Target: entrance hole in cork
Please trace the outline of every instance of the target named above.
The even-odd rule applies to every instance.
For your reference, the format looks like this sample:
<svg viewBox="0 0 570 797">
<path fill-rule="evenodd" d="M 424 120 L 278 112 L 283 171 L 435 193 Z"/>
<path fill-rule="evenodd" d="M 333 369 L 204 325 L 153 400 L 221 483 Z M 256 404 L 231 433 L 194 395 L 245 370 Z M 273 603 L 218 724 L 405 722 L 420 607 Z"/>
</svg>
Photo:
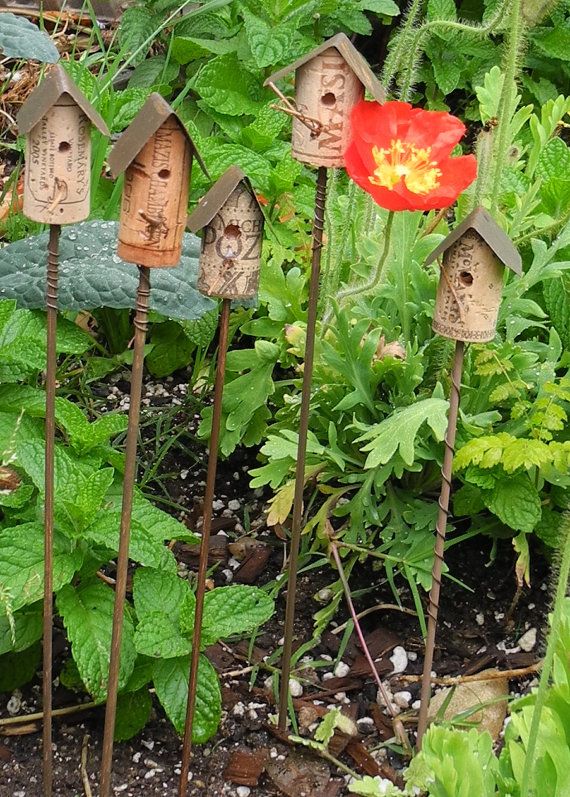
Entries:
<svg viewBox="0 0 570 797">
<path fill-rule="evenodd" d="M 326 92 L 321 98 L 321 103 L 326 106 L 329 107 L 333 106 L 336 102 L 336 95 L 332 92 Z"/>
<path fill-rule="evenodd" d="M 460 272 L 459 277 L 461 284 L 467 286 L 471 286 L 473 283 L 473 276 L 471 272 L 465 270 Z"/>
</svg>

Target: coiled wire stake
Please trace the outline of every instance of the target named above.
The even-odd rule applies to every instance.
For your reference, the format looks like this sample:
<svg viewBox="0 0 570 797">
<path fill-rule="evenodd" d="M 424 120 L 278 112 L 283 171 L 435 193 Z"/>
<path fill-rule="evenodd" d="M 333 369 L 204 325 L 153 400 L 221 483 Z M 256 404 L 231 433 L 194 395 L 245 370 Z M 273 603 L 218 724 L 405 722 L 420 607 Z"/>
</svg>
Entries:
<svg viewBox="0 0 570 797">
<path fill-rule="evenodd" d="M 441 472 L 442 479 L 440 495 L 438 502 L 439 507 L 434 548 L 434 562 L 432 572 L 432 584 L 429 596 L 427 637 L 426 635 L 424 666 L 423 670 L 417 736 L 417 747 L 421 749 L 421 741 L 427 727 L 427 719 L 431 690 L 431 673 L 433 662 L 441 586 L 442 570 L 450 500 L 452 470 L 460 397 L 460 387 L 464 356 L 464 342 L 458 339 L 456 342 L 452 369 L 447 431 L 445 437 L 444 457 Z"/>
</svg>

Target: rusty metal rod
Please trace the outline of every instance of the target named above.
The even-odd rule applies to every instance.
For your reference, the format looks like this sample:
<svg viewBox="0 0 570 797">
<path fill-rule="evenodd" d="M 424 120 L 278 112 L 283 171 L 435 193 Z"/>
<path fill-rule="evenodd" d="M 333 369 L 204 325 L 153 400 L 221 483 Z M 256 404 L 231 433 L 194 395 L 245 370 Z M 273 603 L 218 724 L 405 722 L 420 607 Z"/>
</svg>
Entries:
<svg viewBox="0 0 570 797">
<path fill-rule="evenodd" d="M 100 797 L 111 797 L 111 781 L 113 748 L 120 663 L 120 654 L 124 616 L 129 556 L 129 547 L 133 498 L 136 476 L 137 453 L 144 359 L 144 351 L 148 321 L 148 313 L 150 293 L 150 270 L 146 267 L 138 266 L 139 274 L 134 322 L 135 327 L 129 413 L 126 443 L 125 462 L 120 529 L 119 549 L 117 561 L 113 624 L 102 756 L 100 786 Z"/>
<path fill-rule="evenodd" d="M 427 719 L 431 690 L 431 673 L 433 662 L 441 585 L 443 560 L 451 491 L 452 468 L 460 397 L 460 389 L 464 355 L 464 341 L 456 341 L 451 378 L 451 386 L 447 429 L 445 439 L 444 457 L 441 472 L 442 478 L 434 550 L 434 561 L 432 571 L 432 584 L 429 596 L 427 633 L 425 645 L 425 653 L 417 733 L 417 749 L 421 749 L 422 738 L 427 727 Z"/>
<path fill-rule="evenodd" d="M 282 657 L 278 725 L 280 730 L 285 731 L 287 715 L 296 601 L 297 573 L 302 521 L 305 466 L 311 395 L 317 309 L 318 302 L 326 193 L 327 175 L 326 167 L 321 166 L 318 170 L 313 228 L 312 257 L 309 290 L 305 351 L 300 413 L 291 536 L 289 560 L 283 652 Z"/>
<path fill-rule="evenodd" d="M 55 408 L 57 357 L 56 344 L 57 329 L 58 277 L 59 244 L 61 229 L 60 225 L 51 225 L 49 235 L 47 272 L 46 277 L 46 310 L 47 320 L 45 439 L 45 476 L 44 523 L 44 591 L 43 614 L 43 676 L 42 695 L 43 719 L 43 789 L 45 797 L 51 797 L 53 789 L 52 712 L 52 672 L 53 660 L 52 639 L 53 617 L 53 540 L 54 518 L 54 461 L 55 439 Z"/>
<path fill-rule="evenodd" d="M 223 299 L 220 318 L 218 355 L 216 372 L 211 432 L 210 436 L 207 475 L 203 509 L 203 520 L 196 593 L 196 602 L 185 726 L 182 750 L 182 759 L 178 793 L 180 797 L 186 797 L 192 745 L 192 738 L 201 641 L 203 613 L 210 537 L 211 531 L 221 423 L 224 384 L 231 303 L 231 299 Z"/>
</svg>

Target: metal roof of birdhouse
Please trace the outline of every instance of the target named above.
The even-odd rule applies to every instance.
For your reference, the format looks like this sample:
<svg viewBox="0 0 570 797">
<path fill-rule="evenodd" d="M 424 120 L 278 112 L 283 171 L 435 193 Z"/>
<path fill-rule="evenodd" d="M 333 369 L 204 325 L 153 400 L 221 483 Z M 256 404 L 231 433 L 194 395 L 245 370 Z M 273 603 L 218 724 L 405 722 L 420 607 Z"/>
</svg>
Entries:
<svg viewBox="0 0 570 797">
<path fill-rule="evenodd" d="M 268 77 L 263 85 L 269 85 L 278 81 L 330 48 L 335 48 L 370 94 L 379 102 L 385 102 L 385 93 L 381 84 L 370 68 L 369 64 L 344 33 L 338 33 L 319 46 L 298 59 L 294 62 L 284 67 Z"/>
<path fill-rule="evenodd" d="M 427 258 L 426 264 L 430 264 L 447 250 L 467 232 L 472 229 L 476 231 L 503 264 L 518 275 L 522 275 L 522 265 L 521 256 L 507 235 L 498 225 L 485 208 L 477 207 L 453 230 Z"/>
<path fill-rule="evenodd" d="M 187 138 L 192 148 L 193 153 L 204 173 L 208 176 L 206 167 L 192 139 L 179 116 L 159 93 L 153 92 L 149 97 L 127 129 L 122 133 L 109 154 L 108 161 L 111 171 L 114 177 L 124 172 L 137 156 L 146 144 L 170 116 L 174 116 Z"/>
<path fill-rule="evenodd" d="M 212 187 L 202 198 L 196 208 L 188 218 L 186 227 L 194 233 L 208 225 L 224 205 L 240 183 L 244 182 L 262 214 L 262 211 L 250 181 L 241 169 L 235 165 L 230 167 L 216 182 Z"/>
<path fill-rule="evenodd" d="M 108 128 L 100 115 L 88 101 L 68 75 L 61 65 L 56 65 L 50 71 L 46 77 L 34 90 L 22 106 L 17 116 L 17 123 L 20 133 L 28 134 L 33 128 L 58 101 L 63 94 L 67 94 L 85 114 L 93 126 L 105 135 L 109 135 Z"/>
</svg>

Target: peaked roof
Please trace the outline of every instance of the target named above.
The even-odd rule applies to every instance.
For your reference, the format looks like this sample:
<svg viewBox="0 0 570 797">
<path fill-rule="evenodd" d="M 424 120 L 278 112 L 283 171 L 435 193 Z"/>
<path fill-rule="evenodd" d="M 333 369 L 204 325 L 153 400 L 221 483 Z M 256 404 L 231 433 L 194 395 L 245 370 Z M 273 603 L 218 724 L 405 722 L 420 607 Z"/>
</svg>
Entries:
<svg viewBox="0 0 570 797">
<path fill-rule="evenodd" d="M 109 136 L 109 131 L 103 119 L 81 92 L 65 71 L 62 66 L 58 64 L 52 68 L 43 81 L 36 87 L 22 106 L 17 116 L 17 122 L 20 133 L 27 134 L 60 98 L 64 94 L 68 94 L 81 109 L 93 125 L 105 135 Z"/>
<path fill-rule="evenodd" d="M 179 123 L 187 138 L 192 148 L 193 153 L 205 174 L 208 175 L 205 165 L 193 141 L 179 116 L 159 93 L 152 92 L 132 122 L 121 135 L 113 147 L 107 160 L 114 178 L 124 172 L 140 152 L 147 142 L 170 116 L 174 116 Z"/>
<path fill-rule="evenodd" d="M 368 63 L 344 33 L 340 32 L 300 58 L 269 76 L 265 81 L 264 86 L 278 81 L 314 58 L 320 55 L 328 49 L 333 48 L 337 50 L 371 95 L 379 102 L 385 102 L 385 93 L 383 87 L 372 71 Z"/>
<path fill-rule="evenodd" d="M 201 199 L 198 205 L 187 220 L 187 229 L 194 233 L 208 225 L 220 210 L 241 181 L 245 183 L 261 212 L 261 208 L 249 179 L 239 167 L 234 165 L 227 170 Z"/>
<path fill-rule="evenodd" d="M 522 265 L 521 256 L 507 235 L 498 225 L 485 208 L 477 207 L 453 230 L 427 258 L 426 264 L 429 264 L 446 251 L 470 229 L 475 230 L 493 251 L 500 261 L 518 275 L 522 275 Z"/>
</svg>

